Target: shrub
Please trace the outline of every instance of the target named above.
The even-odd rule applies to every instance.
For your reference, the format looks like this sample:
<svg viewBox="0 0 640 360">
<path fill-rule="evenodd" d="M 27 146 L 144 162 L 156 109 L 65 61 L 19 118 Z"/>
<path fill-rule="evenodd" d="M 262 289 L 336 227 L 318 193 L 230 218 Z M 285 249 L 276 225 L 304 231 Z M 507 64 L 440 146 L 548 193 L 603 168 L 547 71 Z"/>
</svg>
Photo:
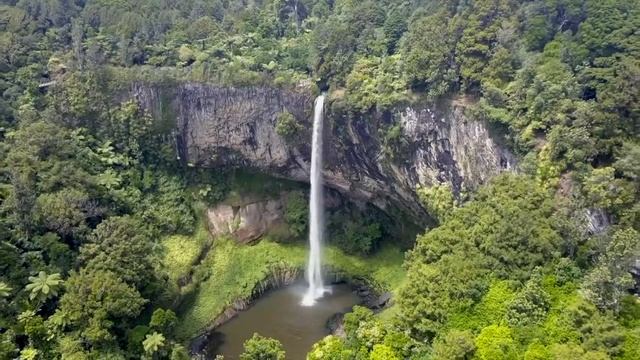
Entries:
<svg viewBox="0 0 640 360">
<path fill-rule="evenodd" d="M 291 113 L 287 111 L 284 111 L 277 116 L 276 123 L 276 133 L 284 138 L 288 141 L 294 140 L 296 136 L 303 128 Z"/>
<path fill-rule="evenodd" d="M 264 337 L 256 333 L 254 333 L 253 337 L 244 343 L 244 352 L 240 356 L 240 360 L 285 360 L 285 352 L 282 348 L 282 344 L 278 340 Z"/>
<path fill-rule="evenodd" d="M 293 236 L 298 237 L 307 233 L 309 212 L 307 199 L 301 191 L 293 191 L 287 196 L 285 211 L 285 220 L 289 228 L 289 230 Z"/>
</svg>

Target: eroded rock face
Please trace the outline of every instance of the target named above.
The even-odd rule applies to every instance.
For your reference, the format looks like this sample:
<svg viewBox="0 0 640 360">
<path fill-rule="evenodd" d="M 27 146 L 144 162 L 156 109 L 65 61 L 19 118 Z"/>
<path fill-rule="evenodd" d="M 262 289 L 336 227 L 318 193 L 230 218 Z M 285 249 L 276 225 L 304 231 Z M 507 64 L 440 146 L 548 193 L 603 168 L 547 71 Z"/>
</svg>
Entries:
<svg viewBox="0 0 640 360">
<path fill-rule="evenodd" d="M 274 227 L 283 223 L 284 209 L 284 202 L 280 199 L 267 199 L 236 206 L 225 204 L 220 204 L 212 208 L 207 209 L 207 216 L 209 224 L 209 231 L 215 236 L 220 236 L 227 235 L 231 236 L 237 241 L 241 243 L 249 243 L 261 237 L 267 233 Z"/>
<path fill-rule="evenodd" d="M 451 102 L 434 107 L 404 108 L 387 113 L 353 118 L 333 109 L 329 100 L 325 118 L 325 166 L 323 174 L 326 185 L 356 200 L 370 202 L 384 210 L 395 208 L 407 213 L 418 223 L 428 222 L 428 216 L 418 202 L 415 192 L 416 187 L 449 182 L 456 193 L 475 188 L 500 172 L 514 168 L 514 158 L 496 143 L 485 124 L 466 117 L 464 105 Z M 273 88 L 228 88 L 199 84 L 183 84 L 169 87 L 138 85 L 132 87 L 132 95 L 159 120 L 174 119 L 173 132 L 179 157 L 185 163 L 202 167 L 229 166 L 252 168 L 279 177 L 308 182 L 309 175 L 312 116 L 314 98 L 307 88 L 288 90 Z M 383 129 L 399 122 L 402 126 L 404 146 L 402 158 L 392 159 L 383 152 Z M 275 131 L 277 116 L 284 111 L 290 112 L 304 128 L 298 141 L 288 142 Z"/>
</svg>

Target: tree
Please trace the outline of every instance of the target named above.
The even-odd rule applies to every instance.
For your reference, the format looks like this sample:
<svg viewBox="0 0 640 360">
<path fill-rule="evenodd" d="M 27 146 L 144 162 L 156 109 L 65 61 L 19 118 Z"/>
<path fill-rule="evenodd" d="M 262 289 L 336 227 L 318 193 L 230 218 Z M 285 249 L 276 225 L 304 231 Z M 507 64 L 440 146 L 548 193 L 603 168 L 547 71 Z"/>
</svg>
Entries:
<svg viewBox="0 0 640 360">
<path fill-rule="evenodd" d="M 85 222 L 89 215 L 90 203 L 89 196 L 83 191 L 67 188 L 54 193 L 41 194 L 37 199 L 36 204 L 38 212 L 42 218 L 43 224 L 46 228 L 56 232 L 62 237 L 81 239 L 84 237 L 89 229 Z"/>
<path fill-rule="evenodd" d="M 170 360 L 187 360 L 191 359 L 191 358 L 188 352 L 184 347 L 184 346 L 178 344 L 173 346 L 170 357 Z"/>
<path fill-rule="evenodd" d="M 350 106 L 358 111 L 365 113 L 374 108 L 379 111 L 387 110 L 392 106 L 406 99 L 406 92 L 407 84 L 402 70 L 403 64 L 400 55 L 393 55 L 382 58 L 372 57 L 365 57 L 358 60 L 349 74 L 346 80 L 346 99 Z"/>
<path fill-rule="evenodd" d="M 143 347 L 146 354 L 152 355 L 158 352 L 165 344 L 165 338 L 162 334 L 157 332 L 153 332 L 152 334 L 148 334 L 143 342 Z"/>
<path fill-rule="evenodd" d="M 65 336 L 59 340 L 68 339 L 68 344 L 78 341 L 82 344 L 80 348 L 85 348 L 91 349 L 101 344 L 113 344 L 116 339 L 114 328 L 124 329 L 128 326 L 128 321 L 138 316 L 143 306 L 147 301 L 141 297 L 138 291 L 130 286 L 110 271 L 93 271 L 86 269 L 82 269 L 78 272 L 73 272 L 67 281 L 67 290 L 60 300 L 60 304 L 55 313 L 48 321 L 59 334 Z M 63 350 L 65 343 L 61 341 L 60 345 Z M 68 349 L 76 349 L 75 345 Z"/>
<path fill-rule="evenodd" d="M 32 301 L 37 299 L 38 302 L 42 302 L 48 299 L 48 298 L 57 296 L 58 291 L 63 282 L 59 273 L 49 274 L 43 271 L 39 271 L 38 276 L 30 276 L 29 279 L 30 283 L 26 285 L 25 289 L 31 293 L 29 297 Z"/>
<path fill-rule="evenodd" d="M 423 17 L 410 24 L 409 29 L 403 42 L 402 55 L 406 62 L 406 74 L 414 87 L 425 88 L 428 94 L 433 97 L 439 97 L 449 92 L 454 87 L 458 77 L 457 68 L 454 57 L 454 51 L 456 38 L 455 29 L 458 19 L 450 17 L 447 13 L 440 12 L 431 16 Z M 423 36 L 429 33 L 433 36 Z"/>
<path fill-rule="evenodd" d="M 361 326 L 373 320 L 373 313 L 370 309 L 360 306 L 354 306 L 351 312 L 345 314 L 343 324 L 344 322 L 344 328 L 346 335 L 346 340 L 348 344 L 352 347 L 357 349 L 359 347 L 358 330 Z"/>
<path fill-rule="evenodd" d="M 633 197 L 634 191 L 632 185 L 627 181 L 623 179 L 618 179 L 614 177 L 615 169 L 612 167 L 605 167 L 601 168 L 593 169 L 591 173 L 584 183 L 584 188 L 588 199 L 594 206 L 613 211 L 618 211 L 624 208 L 633 202 Z"/>
<path fill-rule="evenodd" d="M 166 310 L 161 308 L 157 308 L 153 313 L 151 319 L 149 323 L 149 327 L 158 331 L 165 334 L 171 334 L 172 331 L 178 320 L 175 313 L 169 309 Z"/>
<path fill-rule="evenodd" d="M 39 356 L 40 352 L 36 349 L 32 347 L 26 347 L 20 351 L 20 355 L 19 359 L 22 360 L 35 360 L 39 358 Z"/>
<path fill-rule="evenodd" d="M 345 343 L 339 338 L 333 335 L 329 335 L 320 341 L 314 344 L 313 347 L 307 356 L 307 360 L 350 360 L 354 358 L 353 351 L 345 346 Z"/>
<path fill-rule="evenodd" d="M 507 318 L 507 322 L 512 326 L 524 326 L 538 323 L 545 318 L 550 307 L 550 297 L 543 289 L 541 285 L 541 275 L 535 274 L 527 282 L 523 288 L 508 305 Z"/>
<path fill-rule="evenodd" d="M 612 318 L 605 313 L 601 312 L 597 307 L 584 299 L 578 298 L 575 302 L 567 307 L 563 315 L 573 329 L 577 331 L 581 342 L 580 346 L 583 350 L 597 352 L 603 352 L 614 358 L 622 354 L 624 350 L 625 335 L 620 325 Z"/>
<path fill-rule="evenodd" d="M 624 176 L 630 179 L 637 181 L 640 179 L 640 144 L 629 142 L 625 142 L 620 150 L 619 156 L 613 166 L 616 170 L 621 172 Z"/>
<path fill-rule="evenodd" d="M 142 149 L 146 142 L 150 140 L 152 125 L 152 119 L 140 106 L 136 101 L 131 100 L 122 103 L 119 107 L 112 111 L 107 118 L 106 125 L 101 130 L 106 138 L 112 139 L 115 149 L 134 158 L 139 158 L 142 154 Z"/>
<path fill-rule="evenodd" d="M 285 353 L 280 342 L 278 340 L 264 337 L 256 333 L 252 337 L 244 343 L 244 351 L 240 356 L 240 360 L 285 360 Z"/>
<path fill-rule="evenodd" d="M 80 260 L 89 271 L 108 271 L 116 274 L 120 279 L 141 289 L 154 280 L 154 274 L 152 258 L 153 254 L 151 236 L 145 225 L 137 218 L 130 216 L 111 217 L 99 224 L 90 236 L 89 240 L 80 250 Z"/>
<path fill-rule="evenodd" d="M 493 48 L 497 42 L 498 31 L 500 30 L 509 10 L 508 6 L 509 2 L 505 0 L 482 0 L 478 1 L 474 1 L 468 10 L 468 16 L 464 25 L 460 39 L 456 45 L 456 59 L 460 66 L 460 74 L 465 88 L 469 90 L 473 90 L 479 85 L 483 71 L 490 59 Z"/>
<path fill-rule="evenodd" d="M 640 252 L 640 234 L 635 230 L 631 228 L 617 230 L 613 235 L 604 253 L 599 260 L 597 264 L 585 278 L 582 287 L 583 295 L 602 310 L 612 310 L 616 313 L 620 308 L 620 302 L 622 298 L 627 292 L 627 290 L 633 287 L 634 281 L 629 272 L 632 263 Z"/>
<path fill-rule="evenodd" d="M 476 349 L 474 342 L 474 337 L 472 333 L 468 331 L 451 330 L 442 337 L 438 337 L 435 341 L 433 347 L 433 360 L 468 360 L 472 359 Z"/>
<path fill-rule="evenodd" d="M 407 15 L 402 6 L 400 6 L 392 9 L 385 20 L 383 27 L 384 32 L 387 43 L 387 47 L 389 54 L 393 54 L 396 50 L 397 43 L 407 29 Z"/>
<path fill-rule="evenodd" d="M 561 244 L 561 239 L 556 227 L 554 211 L 553 202 L 548 193 L 529 178 L 511 175 L 502 175 L 493 179 L 490 184 L 479 190 L 472 201 L 457 209 L 438 227 L 418 237 L 417 243 L 406 261 L 408 281 L 401 288 L 398 300 L 401 318 L 407 324 L 415 337 L 433 339 L 438 333 L 454 309 L 474 304 L 481 299 L 489 284 L 488 273 L 497 278 L 526 281 L 534 268 L 553 260 Z"/>
<path fill-rule="evenodd" d="M 369 356 L 369 360 L 400 360 L 401 358 L 389 347 L 385 345 L 381 344 L 375 344 Z"/>
<path fill-rule="evenodd" d="M 422 204 L 426 208 L 427 212 L 439 222 L 445 221 L 447 217 L 454 209 L 456 205 L 456 200 L 452 190 L 450 184 L 446 183 L 425 187 L 418 187 L 417 192 L 418 196 Z"/>
<path fill-rule="evenodd" d="M 524 360 L 545 360 L 550 359 L 550 355 L 549 351 L 546 346 L 543 345 L 538 342 L 532 342 L 527 348 L 524 354 Z"/>
</svg>

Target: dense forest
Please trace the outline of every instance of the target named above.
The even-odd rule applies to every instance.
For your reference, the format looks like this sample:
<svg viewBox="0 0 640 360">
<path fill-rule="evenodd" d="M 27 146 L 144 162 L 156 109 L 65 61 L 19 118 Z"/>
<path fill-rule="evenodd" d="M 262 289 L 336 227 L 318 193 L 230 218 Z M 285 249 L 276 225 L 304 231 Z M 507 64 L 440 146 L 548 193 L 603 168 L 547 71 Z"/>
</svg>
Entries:
<svg viewBox="0 0 640 360">
<path fill-rule="evenodd" d="M 237 87 L 260 86 L 291 88 L 303 83 L 330 94 L 329 107 L 350 117 L 365 117 L 409 104 L 450 100 L 464 103 L 469 116 L 487 123 L 518 158 L 518 171 L 498 176 L 475 192 L 456 193 L 444 183 L 414 189 L 436 226 L 422 231 L 406 254 L 393 305 L 379 314 L 361 306 L 345 316 L 343 337 L 330 335 L 312 347 L 308 360 L 478 359 L 640 359 L 640 287 L 630 271 L 640 258 L 640 1 L 634 0 L 97 0 L 1 0 L 0 17 L 0 359 L 189 359 L 188 340 L 179 329 L 185 317 L 171 269 L 161 260 L 165 238 L 172 236 L 201 236 L 202 208 L 224 199 L 242 183 L 230 169 L 202 169 L 178 162 L 169 122 L 156 120 L 137 103 L 117 95 L 135 82 L 198 82 Z M 333 220 L 337 248 L 351 256 L 374 257 L 390 234 L 378 215 L 339 225 L 340 214 Z M 304 191 L 293 185 L 286 216 L 293 237 L 304 242 L 307 230 Z M 277 341 L 257 335 L 246 343 L 243 359 L 281 359 L 285 356 Z M 383 131 L 389 162 L 402 162 L 403 133 L 396 126 Z M 221 276 L 205 261 L 193 271 L 194 286 Z M 289 116 L 280 117 L 277 130 L 284 137 L 295 133 L 301 125 Z M 235 256 L 242 251 L 220 245 L 216 256 Z M 255 250 L 274 251 L 270 243 L 256 245 Z"/>
</svg>

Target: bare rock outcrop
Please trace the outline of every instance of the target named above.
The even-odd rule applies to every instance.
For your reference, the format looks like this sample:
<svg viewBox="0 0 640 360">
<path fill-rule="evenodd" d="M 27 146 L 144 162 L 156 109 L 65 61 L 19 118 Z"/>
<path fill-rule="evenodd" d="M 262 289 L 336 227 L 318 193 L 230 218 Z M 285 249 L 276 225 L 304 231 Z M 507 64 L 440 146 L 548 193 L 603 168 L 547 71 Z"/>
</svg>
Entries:
<svg viewBox="0 0 640 360">
<path fill-rule="evenodd" d="M 276 226 L 283 223 L 284 209 L 283 199 L 266 199 L 235 206 L 224 203 L 208 209 L 206 213 L 209 225 L 209 231 L 215 236 L 222 236 L 227 235 L 232 237 L 240 243 L 246 244 L 256 240 L 266 234 Z"/>
</svg>

